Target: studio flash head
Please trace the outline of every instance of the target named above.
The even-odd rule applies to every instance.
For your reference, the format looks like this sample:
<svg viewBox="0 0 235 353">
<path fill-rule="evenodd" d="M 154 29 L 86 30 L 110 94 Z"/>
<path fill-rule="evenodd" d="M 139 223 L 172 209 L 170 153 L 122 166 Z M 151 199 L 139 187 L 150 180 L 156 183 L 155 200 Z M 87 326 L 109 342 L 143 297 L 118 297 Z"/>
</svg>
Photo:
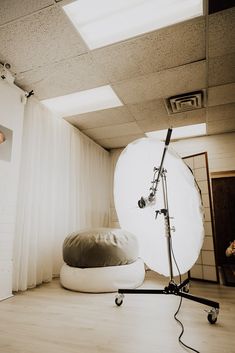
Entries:
<svg viewBox="0 0 235 353">
<path fill-rule="evenodd" d="M 155 195 L 153 193 L 149 193 L 151 194 L 147 197 L 146 198 L 142 197 L 141 197 L 139 201 L 138 199 L 138 207 L 140 208 L 144 208 L 151 205 L 155 203 Z"/>
</svg>

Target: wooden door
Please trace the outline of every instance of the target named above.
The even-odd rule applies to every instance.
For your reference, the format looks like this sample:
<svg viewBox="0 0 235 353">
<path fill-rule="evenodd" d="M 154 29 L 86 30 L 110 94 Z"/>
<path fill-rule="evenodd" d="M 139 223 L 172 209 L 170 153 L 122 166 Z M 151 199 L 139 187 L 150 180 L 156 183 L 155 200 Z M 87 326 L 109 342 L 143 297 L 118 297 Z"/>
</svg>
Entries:
<svg viewBox="0 0 235 353">
<path fill-rule="evenodd" d="M 216 243 L 216 247 L 217 261 L 219 266 L 228 263 L 235 263 L 235 256 L 230 257 L 226 257 L 225 253 L 226 249 L 231 241 L 235 240 L 235 177 L 224 177 L 220 178 L 216 178 L 212 179 L 213 202 L 214 206 L 215 227 Z"/>
</svg>

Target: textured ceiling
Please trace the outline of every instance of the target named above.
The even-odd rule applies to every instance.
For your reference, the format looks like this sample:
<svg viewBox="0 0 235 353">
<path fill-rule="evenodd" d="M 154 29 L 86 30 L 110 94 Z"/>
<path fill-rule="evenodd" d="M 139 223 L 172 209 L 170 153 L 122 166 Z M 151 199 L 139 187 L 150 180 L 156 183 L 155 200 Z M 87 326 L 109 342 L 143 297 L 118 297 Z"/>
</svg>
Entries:
<svg viewBox="0 0 235 353">
<path fill-rule="evenodd" d="M 218 134 L 235 130 L 235 7 L 197 18 L 98 49 L 90 51 L 61 8 L 65 1 L 41 0 L 0 0 L 0 61 L 10 63 L 18 85 L 28 91 L 34 90 L 35 95 L 39 100 L 110 84 L 125 106 L 73 116 L 65 119 L 106 148 L 122 147 L 150 131 L 206 122 L 208 134 Z M 206 93 L 205 106 L 197 110 L 168 115 L 164 101 L 168 97 L 203 89 Z"/>
</svg>

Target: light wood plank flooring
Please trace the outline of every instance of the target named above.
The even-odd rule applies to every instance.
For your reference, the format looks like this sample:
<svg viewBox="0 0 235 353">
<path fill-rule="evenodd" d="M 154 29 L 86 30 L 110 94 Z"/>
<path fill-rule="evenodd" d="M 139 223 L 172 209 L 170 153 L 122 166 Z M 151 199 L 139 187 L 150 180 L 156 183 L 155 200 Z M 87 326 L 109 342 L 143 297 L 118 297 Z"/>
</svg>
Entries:
<svg viewBox="0 0 235 353">
<path fill-rule="evenodd" d="M 180 327 L 172 317 L 178 306 L 179 297 L 171 295 L 125 295 L 123 304 L 119 307 L 114 304 L 115 293 L 94 294 L 78 293 L 62 289 L 57 278 L 49 283 L 16 295 L 11 298 L 0 303 L 0 353 L 119 353 L 176 353 L 188 351 L 178 343 L 178 336 L 180 332 Z M 184 299 L 179 318 L 183 321 L 185 328 L 183 339 L 185 343 L 192 346 L 202 353 L 235 353 L 235 288 L 227 287 L 220 285 L 197 282 L 191 282 L 190 293 L 221 302 L 221 307 L 217 323 L 212 326 L 207 320 L 207 315 L 204 311 L 206 306 Z M 144 287 L 151 288 L 160 288 L 168 284 L 168 280 L 148 270 Z"/>
</svg>

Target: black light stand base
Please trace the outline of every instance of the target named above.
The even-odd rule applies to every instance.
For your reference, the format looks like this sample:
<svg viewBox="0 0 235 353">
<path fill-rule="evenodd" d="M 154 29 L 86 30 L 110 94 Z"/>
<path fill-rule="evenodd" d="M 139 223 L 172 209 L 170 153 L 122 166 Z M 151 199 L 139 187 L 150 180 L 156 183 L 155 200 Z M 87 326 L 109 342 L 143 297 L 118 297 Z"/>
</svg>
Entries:
<svg viewBox="0 0 235 353">
<path fill-rule="evenodd" d="M 219 313 L 219 303 L 205 298 L 195 296 L 190 294 L 186 292 L 187 285 L 190 281 L 187 279 L 178 285 L 172 281 L 163 289 L 118 289 L 118 294 L 115 299 L 116 306 L 122 305 L 124 297 L 124 294 L 170 294 L 185 298 L 211 307 L 211 309 L 207 311 L 208 313 L 207 319 L 212 325 L 217 321 L 217 317 Z"/>
</svg>

